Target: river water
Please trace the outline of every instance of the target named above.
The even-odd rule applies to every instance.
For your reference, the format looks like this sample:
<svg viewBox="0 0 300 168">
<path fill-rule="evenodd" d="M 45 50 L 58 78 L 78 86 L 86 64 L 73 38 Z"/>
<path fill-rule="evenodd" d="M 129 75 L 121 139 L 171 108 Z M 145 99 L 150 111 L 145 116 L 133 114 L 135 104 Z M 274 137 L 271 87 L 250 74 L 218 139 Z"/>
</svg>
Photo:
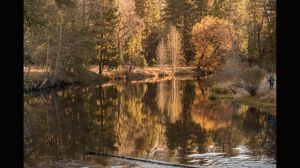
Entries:
<svg viewBox="0 0 300 168">
<path fill-rule="evenodd" d="M 203 81 L 195 79 L 186 80 L 174 79 L 157 82 L 124 82 L 101 84 L 92 84 L 85 86 L 71 86 L 65 89 L 28 93 L 24 94 L 24 167 L 159 167 L 159 165 L 147 163 L 129 161 L 114 158 L 97 156 L 84 156 L 87 151 L 150 159 L 161 161 L 191 165 L 221 167 L 240 167 L 244 166 L 261 167 L 276 167 L 276 117 L 267 112 L 263 111 L 227 100 L 209 100 L 211 87 Z"/>
</svg>

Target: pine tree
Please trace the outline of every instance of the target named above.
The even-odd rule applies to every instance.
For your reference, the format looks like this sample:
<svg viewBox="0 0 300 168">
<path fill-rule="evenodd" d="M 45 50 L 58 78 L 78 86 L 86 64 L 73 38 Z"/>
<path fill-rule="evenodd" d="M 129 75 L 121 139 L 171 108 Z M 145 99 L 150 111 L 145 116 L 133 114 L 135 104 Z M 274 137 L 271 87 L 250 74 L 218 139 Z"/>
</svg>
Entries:
<svg viewBox="0 0 300 168">
<path fill-rule="evenodd" d="M 115 29 L 118 22 L 117 8 L 115 2 L 113 1 L 105 0 L 101 0 L 100 5 L 99 3 L 98 10 L 97 8 L 93 17 L 95 27 L 93 31 L 94 36 L 98 42 L 96 49 L 97 51 L 97 55 L 99 70 L 99 74 L 102 74 L 104 67 L 111 68 L 113 68 L 117 66 L 118 59 L 117 58 L 117 47 L 113 40 L 114 34 Z"/>
<path fill-rule="evenodd" d="M 149 65 L 153 65 L 155 62 L 154 63 L 155 57 L 155 51 L 159 41 L 160 29 L 161 23 L 160 25 L 161 18 L 159 2 L 156 0 L 135 0 L 136 12 L 139 16 L 143 18 L 145 25 L 145 29 L 143 34 L 144 40 L 143 38 L 144 55 Z"/>
</svg>

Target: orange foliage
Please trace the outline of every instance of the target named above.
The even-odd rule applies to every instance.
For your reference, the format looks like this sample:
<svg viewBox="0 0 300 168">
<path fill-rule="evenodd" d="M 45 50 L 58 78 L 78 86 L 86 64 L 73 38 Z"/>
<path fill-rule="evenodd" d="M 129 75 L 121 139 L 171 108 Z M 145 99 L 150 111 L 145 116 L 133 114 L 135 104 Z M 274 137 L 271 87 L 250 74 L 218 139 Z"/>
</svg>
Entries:
<svg viewBox="0 0 300 168">
<path fill-rule="evenodd" d="M 199 60 L 200 65 L 202 60 L 207 60 L 204 62 L 210 62 L 210 64 L 213 64 L 216 60 L 220 60 L 220 58 L 224 57 L 232 47 L 233 43 L 233 38 L 232 25 L 227 21 L 223 19 L 217 18 L 218 17 L 207 16 L 199 23 L 196 24 L 193 28 L 192 33 L 193 41 L 196 47 L 197 52 L 197 56 Z"/>
</svg>

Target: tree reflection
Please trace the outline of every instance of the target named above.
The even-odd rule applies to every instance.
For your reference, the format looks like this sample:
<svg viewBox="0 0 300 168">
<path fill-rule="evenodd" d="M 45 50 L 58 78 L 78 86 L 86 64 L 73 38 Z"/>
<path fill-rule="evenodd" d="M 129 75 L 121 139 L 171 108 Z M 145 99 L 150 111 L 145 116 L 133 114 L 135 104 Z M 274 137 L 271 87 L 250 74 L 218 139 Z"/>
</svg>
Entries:
<svg viewBox="0 0 300 168">
<path fill-rule="evenodd" d="M 198 152 L 202 152 L 204 148 L 203 145 L 205 141 L 205 132 L 199 124 L 194 123 L 191 114 L 191 106 L 195 96 L 195 91 L 193 83 L 189 82 L 186 82 L 183 87 L 183 97 L 181 102 L 182 104 L 182 112 L 178 120 L 174 124 L 172 119 L 167 120 L 166 127 L 166 133 L 169 150 L 178 150 L 180 159 L 179 162 L 183 163 L 187 163 L 186 155 L 193 153 L 195 149 L 198 149 Z"/>
<path fill-rule="evenodd" d="M 31 124 L 26 122 L 25 126 L 29 126 L 25 139 L 29 142 L 32 153 L 29 153 L 24 157 L 33 162 L 39 155 L 54 156 L 58 156 L 64 158 L 83 158 L 84 153 L 88 150 L 97 150 L 101 152 L 112 152 L 117 150 L 115 146 L 116 138 L 114 127 L 116 119 L 115 104 L 116 106 L 116 90 L 113 88 L 108 88 L 104 91 L 100 84 L 97 89 L 92 87 L 81 89 L 72 89 L 60 91 L 53 90 L 44 97 L 42 96 L 34 98 L 34 101 L 31 100 L 25 103 L 31 107 L 30 114 L 37 118 L 34 120 L 30 120 Z M 98 95 L 94 93 L 98 91 Z"/>
<path fill-rule="evenodd" d="M 254 108 L 249 108 L 244 115 L 245 115 L 245 117 L 241 125 L 243 134 L 248 140 L 246 143 L 253 151 L 255 155 L 266 155 L 275 158 L 275 147 L 276 141 L 275 128 L 276 128 L 274 123 L 270 122 L 270 118 L 274 118 L 275 117 L 271 115 L 266 113 L 267 112 L 262 112 Z"/>
<path fill-rule="evenodd" d="M 238 153 L 233 149 L 241 144 L 247 145 L 253 152 L 253 156 L 263 154 L 275 158 L 276 148 L 276 141 L 275 116 L 257 110 L 253 108 L 247 108 L 242 112 L 238 111 L 239 106 L 224 100 L 211 102 L 208 98 L 210 87 L 202 85 L 199 81 L 183 81 L 173 78 L 173 80 L 156 83 L 120 83 L 112 85 L 91 85 L 87 87 L 74 87 L 63 90 L 51 90 L 47 92 L 42 92 L 38 95 L 27 95 L 24 104 L 24 139 L 25 143 L 24 152 L 26 164 L 32 165 L 44 158 L 50 158 L 54 159 L 69 158 L 87 161 L 97 159 L 99 163 L 106 164 L 109 158 L 95 158 L 84 157 L 84 153 L 88 150 L 129 156 L 144 157 L 161 160 L 188 163 L 190 154 L 208 152 L 213 145 L 215 152 L 224 152 L 228 156 L 234 156 Z M 199 164 L 198 161 L 192 164 Z"/>
</svg>

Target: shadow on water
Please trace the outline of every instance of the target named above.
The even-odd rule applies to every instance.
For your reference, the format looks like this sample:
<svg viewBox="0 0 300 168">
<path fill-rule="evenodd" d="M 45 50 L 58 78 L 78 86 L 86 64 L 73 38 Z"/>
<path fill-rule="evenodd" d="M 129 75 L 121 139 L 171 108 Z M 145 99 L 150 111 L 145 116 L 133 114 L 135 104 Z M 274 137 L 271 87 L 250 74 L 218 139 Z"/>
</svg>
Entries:
<svg viewBox="0 0 300 168">
<path fill-rule="evenodd" d="M 181 81 L 175 79 L 156 83 L 120 83 L 104 87 L 100 84 L 93 84 L 86 87 L 75 86 L 64 90 L 53 90 L 25 95 L 24 108 L 24 158 L 26 166 L 33 166 L 45 161 L 52 160 L 71 159 L 107 165 L 111 164 L 110 158 L 84 156 L 85 152 L 90 150 L 105 153 L 153 159 L 177 163 L 190 164 L 210 164 L 210 160 L 200 154 L 207 154 L 218 153 L 225 158 L 240 156 L 239 146 L 245 146 L 249 152 L 250 157 L 266 156 L 276 160 L 276 117 L 264 112 L 259 111 L 254 108 L 237 105 L 225 100 L 211 101 L 208 98 L 210 87 L 204 85 L 198 80 Z"/>
</svg>

